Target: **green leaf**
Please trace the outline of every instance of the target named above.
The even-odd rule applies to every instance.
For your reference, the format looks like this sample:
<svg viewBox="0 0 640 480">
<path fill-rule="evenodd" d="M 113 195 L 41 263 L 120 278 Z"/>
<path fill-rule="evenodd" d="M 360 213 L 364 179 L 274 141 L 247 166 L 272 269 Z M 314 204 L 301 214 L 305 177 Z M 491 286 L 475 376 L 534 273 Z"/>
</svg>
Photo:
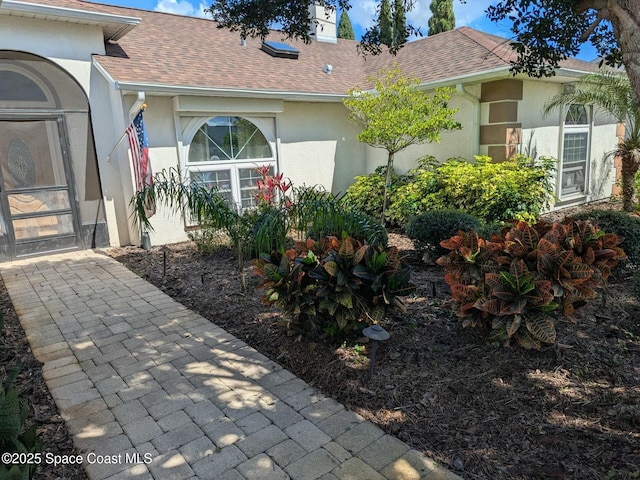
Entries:
<svg viewBox="0 0 640 480">
<path fill-rule="evenodd" d="M 517 332 L 521 325 L 522 317 L 521 315 L 517 314 L 515 315 L 514 315 L 512 319 L 508 320 L 507 321 L 506 326 L 506 330 L 508 337 L 512 336 Z"/>
<path fill-rule="evenodd" d="M 339 268 L 338 264 L 334 261 L 329 261 L 324 264 L 324 268 L 329 274 L 330 275 L 334 277 L 338 275 Z"/>
<path fill-rule="evenodd" d="M 378 323 L 384 320 L 386 314 L 386 310 L 384 305 L 375 305 L 374 307 L 367 310 L 366 313 L 371 321 L 374 323 Z"/>
<path fill-rule="evenodd" d="M 514 333 L 513 337 L 519 345 L 527 349 L 540 349 L 541 345 L 540 341 L 533 337 L 526 331 L 521 331 Z"/>
<path fill-rule="evenodd" d="M 367 252 L 371 247 L 368 245 L 364 245 L 359 248 L 356 251 L 354 255 L 354 261 L 357 265 L 358 264 L 363 260 Z"/>
<path fill-rule="evenodd" d="M 547 315 L 538 315 L 527 318 L 525 321 L 526 326 L 530 333 L 537 339 L 546 343 L 555 343 L 556 339 L 556 330 L 553 322 Z"/>
<path fill-rule="evenodd" d="M 278 272 L 281 276 L 285 276 L 289 273 L 290 269 L 290 266 L 288 258 L 284 255 L 283 255 L 280 262 Z"/>
<path fill-rule="evenodd" d="M 347 308 L 353 308 L 353 298 L 352 294 L 348 292 L 340 293 L 337 297 L 338 302 L 343 306 Z"/>
<path fill-rule="evenodd" d="M 499 315 L 501 308 L 501 302 L 499 299 L 483 297 L 483 298 L 478 299 L 474 305 L 474 307 L 478 309 L 489 313 L 493 315 Z"/>
<path fill-rule="evenodd" d="M 263 266 L 265 275 L 270 279 L 276 281 L 281 279 L 282 277 L 279 272 L 279 267 L 274 264 L 268 263 Z"/>
<path fill-rule="evenodd" d="M 352 257 L 354 254 L 354 249 L 353 245 L 352 240 L 351 238 L 347 236 L 347 237 L 343 238 L 340 247 L 338 251 L 339 255 L 345 257 Z"/>
</svg>

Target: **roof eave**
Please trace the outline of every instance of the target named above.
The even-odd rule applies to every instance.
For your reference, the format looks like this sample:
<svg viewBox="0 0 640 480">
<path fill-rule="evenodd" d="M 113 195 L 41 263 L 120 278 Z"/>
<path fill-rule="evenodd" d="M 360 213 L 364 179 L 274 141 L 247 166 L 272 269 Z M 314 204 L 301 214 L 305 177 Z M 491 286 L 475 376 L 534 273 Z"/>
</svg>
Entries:
<svg viewBox="0 0 640 480">
<path fill-rule="evenodd" d="M 464 83 L 473 83 L 482 82 L 490 79 L 492 80 L 504 78 L 508 77 L 510 74 L 509 70 L 510 66 L 503 66 L 488 70 L 452 77 L 430 81 L 423 82 L 419 84 L 419 89 L 432 89 L 442 87 L 452 86 Z"/>
<path fill-rule="evenodd" d="M 202 96 L 216 96 L 248 98 L 262 98 L 279 99 L 291 101 L 326 102 L 341 102 L 348 96 L 344 94 L 311 92 L 299 92 L 268 90 L 234 88 L 202 87 L 133 82 L 123 82 L 115 81 L 115 88 L 119 90 L 124 94 L 136 94 L 140 91 L 161 96 L 175 96 L 179 95 Z"/>
<path fill-rule="evenodd" d="M 18 16 L 41 18 L 45 18 L 49 20 L 66 21 L 72 20 L 76 23 L 93 25 L 97 25 L 103 27 L 105 40 L 118 40 L 141 22 L 141 18 L 98 12 L 94 12 L 69 8 L 29 3 L 13 0 L 3 0 L 1 4 L 0 14 L 6 14 Z"/>
<path fill-rule="evenodd" d="M 459 84 L 463 84 L 483 82 L 489 80 L 496 80 L 513 76 L 510 70 L 510 66 L 507 65 L 484 71 L 453 77 L 424 82 L 419 85 L 419 88 L 427 90 L 442 87 L 453 86 Z M 593 72 L 585 70 L 581 70 L 572 68 L 561 67 L 556 70 L 556 75 L 553 77 L 544 77 L 541 79 L 551 81 L 555 78 L 562 82 L 562 78 L 578 78 Z M 514 78 L 533 78 L 522 74 Z"/>
</svg>

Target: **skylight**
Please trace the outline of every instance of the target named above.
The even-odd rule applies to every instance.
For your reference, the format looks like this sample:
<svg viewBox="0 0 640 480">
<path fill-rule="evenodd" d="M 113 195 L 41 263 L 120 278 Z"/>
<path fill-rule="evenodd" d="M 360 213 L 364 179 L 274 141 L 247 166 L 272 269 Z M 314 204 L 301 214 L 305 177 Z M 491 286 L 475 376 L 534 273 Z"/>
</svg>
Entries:
<svg viewBox="0 0 640 480">
<path fill-rule="evenodd" d="M 261 49 L 273 57 L 297 59 L 300 52 L 296 49 L 285 43 L 280 42 L 268 41 L 263 41 Z"/>
</svg>

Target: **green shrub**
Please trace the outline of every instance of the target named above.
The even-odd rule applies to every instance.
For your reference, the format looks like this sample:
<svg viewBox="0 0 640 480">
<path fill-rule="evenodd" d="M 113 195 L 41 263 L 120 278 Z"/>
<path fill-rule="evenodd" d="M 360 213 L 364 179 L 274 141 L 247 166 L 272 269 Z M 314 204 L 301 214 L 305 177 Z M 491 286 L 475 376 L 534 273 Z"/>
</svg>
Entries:
<svg viewBox="0 0 640 480">
<path fill-rule="evenodd" d="M 571 317 L 577 308 L 596 295 L 620 260 L 626 259 L 625 252 L 618 246 L 622 240 L 615 234 L 607 234 L 588 221 L 569 221 L 562 223 L 540 222 L 533 226 L 519 222 L 501 236 L 495 236 L 488 242 L 474 232 L 459 234 L 440 244 L 451 252 L 437 260 L 445 269 L 445 280 L 450 286 L 456 312 L 464 327 L 474 327 L 490 339 L 508 344 L 513 340 L 524 348 L 540 348 L 543 343 L 556 343 L 555 320 L 551 313 L 558 309 L 563 316 Z"/>
<path fill-rule="evenodd" d="M 432 209 L 445 208 L 445 204 L 442 201 L 437 178 L 437 172 L 429 169 L 418 168 L 407 173 L 404 178 L 408 181 L 399 184 L 394 189 L 391 198 L 391 203 L 388 210 L 388 217 L 392 223 L 402 226 L 407 224 L 407 222 L 410 218 Z"/>
<path fill-rule="evenodd" d="M 286 209 L 280 206 L 263 204 L 257 208 L 252 210 L 245 210 L 242 215 L 242 225 L 238 234 L 246 237 L 246 245 L 245 250 L 254 258 L 263 252 L 267 252 L 284 250 L 287 246 L 288 241 L 287 236 L 290 230 L 288 213 Z"/>
<path fill-rule="evenodd" d="M 500 235 L 505 227 L 511 228 L 512 223 L 508 222 L 500 222 L 482 223 L 476 230 L 478 235 L 486 239 L 491 239 L 493 235 Z"/>
<path fill-rule="evenodd" d="M 550 205 L 554 198 L 552 181 L 556 162 L 550 158 L 541 158 L 537 161 L 521 156 L 505 162 L 492 162 L 489 156 L 477 156 L 475 162 L 469 162 L 463 159 L 451 159 L 437 167 L 432 156 L 418 160 L 418 166 L 401 176 L 393 175 L 387 218 L 394 224 L 404 226 L 410 218 L 430 210 L 448 208 L 465 211 L 481 219 L 486 223 L 503 222 L 514 220 L 536 221 L 542 209 Z M 380 167 L 372 174 L 356 178 L 356 182 L 347 189 L 346 200 L 348 204 L 376 218 L 380 218 L 385 180 L 384 173 L 386 167 Z"/>
<path fill-rule="evenodd" d="M 203 225 L 199 228 L 188 232 L 188 238 L 195 243 L 197 252 L 203 255 L 210 255 L 216 253 L 222 248 L 230 246 L 230 240 L 228 235 L 222 230 L 218 228 Z"/>
<path fill-rule="evenodd" d="M 477 156 L 475 163 L 457 160 L 449 160 L 437 169 L 437 179 L 439 186 L 439 202 L 452 208 L 464 210 L 488 223 L 520 220 L 531 222 L 537 220 L 542 210 L 553 202 L 553 186 L 551 182 L 554 170 L 555 159 L 543 158 L 534 163 L 531 159 L 522 156 L 503 162 L 493 163 L 490 157 Z"/>
<path fill-rule="evenodd" d="M 626 212 L 609 210 L 592 210 L 594 211 L 582 212 L 571 217 L 576 220 L 589 220 L 600 227 L 603 231 L 614 233 L 624 238 L 622 245 L 631 263 L 635 265 L 640 265 L 640 218 L 633 216 Z"/>
<path fill-rule="evenodd" d="M 364 213 L 374 218 L 380 219 L 382 214 L 386 176 L 386 165 L 377 167 L 373 173 L 366 175 L 354 177 L 355 182 L 347 188 L 344 201 L 350 208 L 356 211 Z M 392 197 L 397 188 L 406 182 L 406 176 L 399 176 L 394 172 L 392 172 L 392 183 L 389 192 L 391 203 L 393 202 Z"/>
<path fill-rule="evenodd" d="M 409 270 L 401 262 L 397 247 L 374 247 L 347 237 L 340 239 L 332 235 L 317 242 L 311 239 L 296 243 L 294 248 L 282 253 L 275 252 L 270 255 L 263 254 L 255 263 L 255 271 L 262 279 L 259 285 L 267 290 L 262 299 L 264 303 L 284 308 L 285 319 L 284 324 L 292 333 L 310 335 L 326 334 L 330 337 L 340 339 L 363 324 L 369 324 L 381 321 L 391 312 L 405 307 L 400 297 L 409 294 L 414 288 L 410 283 Z"/>
<path fill-rule="evenodd" d="M 428 211 L 410 219 L 406 227 L 406 235 L 413 240 L 417 250 L 423 255 L 428 255 L 432 252 L 438 255 L 442 255 L 447 252 L 444 248 L 440 246 L 440 242 L 453 236 L 460 230 L 468 231 L 474 228 L 477 232 L 481 224 L 480 220 L 473 216 L 467 213 L 455 210 L 447 209 L 443 210 L 434 210 Z"/>
<path fill-rule="evenodd" d="M 312 188 L 301 188 L 296 191 L 295 200 L 289 209 L 292 220 L 293 227 L 307 236 L 316 240 L 328 236 L 335 236 L 339 237 L 348 236 L 374 246 L 387 247 L 388 237 L 386 229 L 379 221 L 348 203 L 344 198 L 325 191 Z"/>
<path fill-rule="evenodd" d="M 8 374 L 3 384 L 0 388 L 0 453 L 27 453 L 41 456 L 42 444 L 37 436 L 35 423 L 27 428 L 28 406 L 20 403 L 18 393 L 13 383 L 21 367 L 16 365 Z M 5 479 L 28 480 L 32 478 L 37 467 L 37 463 L 14 464 L 10 467 L 2 462 L 0 466 L 0 478 Z"/>
</svg>

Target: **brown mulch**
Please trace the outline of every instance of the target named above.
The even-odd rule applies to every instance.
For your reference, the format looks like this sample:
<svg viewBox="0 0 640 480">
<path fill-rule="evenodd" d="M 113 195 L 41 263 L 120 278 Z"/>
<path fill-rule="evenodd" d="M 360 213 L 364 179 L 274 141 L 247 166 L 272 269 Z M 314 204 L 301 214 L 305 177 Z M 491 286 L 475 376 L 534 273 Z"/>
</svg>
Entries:
<svg viewBox="0 0 640 480">
<path fill-rule="evenodd" d="M 3 281 L 0 276 L 0 302 L 5 324 L 0 334 L 0 382 L 3 386 L 7 372 L 17 363 L 23 365 L 15 383 L 21 401 L 27 404 L 29 408 L 28 422 L 36 422 L 38 436 L 43 445 L 42 453 L 63 458 L 78 455 L 78 451 L 74 449 L 71 437 L 42 376 L 42 365 L 34 358 L 23 330 L 19 322 Z M 37 480 L 84 480 L 89 479 L 81 465 L 46 465 L 44 457 L 33 478 Z"/>
<path fill-rule="evenodd" d="M 249 285 L 248 293 L 241 292 L 239 274 L 232 252 L 223 249 L 210 256 L 198 255 L 192 242 L 155 248 L 148 252 L 132 247 L 111 250 L 110 255 L 188 307 L 205 316 L 343 404 L 468 479 L 637 479 L 640 471 L 640 305 L 631 292 L 630 272 L 612 281 L 605 299 L 599 298 L 585 308 L 576 324 L 562 319 L 557 323 L 558 343 L 536 352 L 485 343 L 474 331 L 462 328 L 448 307 L 449 294 L 440 268 L 421 263 L 406 236 L 390 235 L 390 242 L 402 248 L 412 266 L 412 277 L 419 289 L 408 301 L 407 313 L 385 322 L 392 338 L 379 347 L 373 378 L 368 377 L 370 347 L 358 338 L 339 346 L 325 341 L 311 341 L 288 336 L 277 326 L 279 311 L 263 306 L 249 267 L 245 272 Z"/>
<path fill-rule="evenodd" d="M 368 376 L 370 347 L 358 338 L 340 346 L 321 341 L 298 340 L 285 334 L 277 327 L 278 311 L 263 306 L 249 267 L 245 272 L 250 291 L 242 293 L 234 255 L 224 249 L 211 256 L 200 256 L 191 242 L 146 251 L 131 247 L 110 250 L 113 257 L 181 302 L 231 332 L 321 390 L 468 479 L 512 480 L 542 478 L 623 480 L 640 478 L 640 304 L 632 292 L 630 272 L 612 280 L 607 296 L 586 307 L 577 323 L 558 322 L 558 345 L 533 352 L 487 344 L 472 331 L 462 329 L 448 308 L 448 293 L 440 269 L 419 262 L 407 237 L 391 234 L 391 241 L 406 252 L 418 290 L 408 301 L 408 312 L 385 323 L 392 337 L 379 347 L 373 379 Z M 28 400 L 31 421 L 36 421 L 45 451 L 60 455 L 75 454 L 69 434 L 44 383 L 39 362 L 34 359 L 0 277 L 0 296 L 6 324 L 0 336 L 0 381 L 12 362 L 19 359 L 24 366 L 17 383 L 21 398 Z M 35 479 L 86 480 L 84 469 L 75 466 L 44 467 L 38 469 Z"/>
</svg>

